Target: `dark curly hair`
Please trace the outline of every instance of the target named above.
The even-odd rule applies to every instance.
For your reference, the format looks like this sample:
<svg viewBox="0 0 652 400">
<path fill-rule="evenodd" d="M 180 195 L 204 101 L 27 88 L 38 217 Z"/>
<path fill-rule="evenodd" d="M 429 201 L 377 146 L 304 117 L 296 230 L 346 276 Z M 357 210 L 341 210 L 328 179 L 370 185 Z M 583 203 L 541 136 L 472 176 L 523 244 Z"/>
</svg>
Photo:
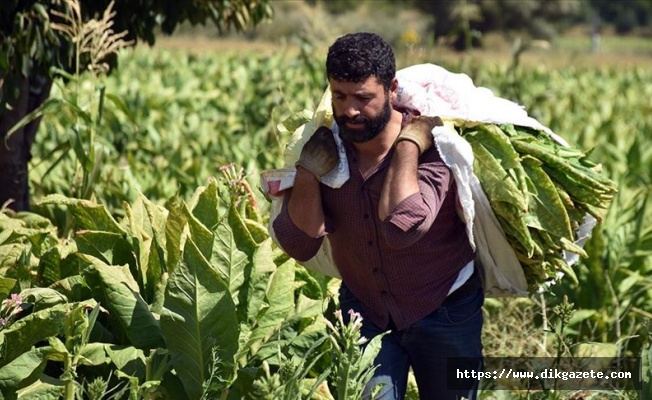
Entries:
<svg viewBox="0 0 652 400">
<path fill-rule="evenodd" d="M 344 35 L 336 40 L 329 49 L 326 61 L 326 69 L 327 77 L 338 81 L 355 82 L 361 82 L 374 75 L 383 85 L 385 90 L 389 89 L 396 72 L 395 56 L 391 46 L 379 35 L 367 32 L 360 32 Z"/>
</svg>

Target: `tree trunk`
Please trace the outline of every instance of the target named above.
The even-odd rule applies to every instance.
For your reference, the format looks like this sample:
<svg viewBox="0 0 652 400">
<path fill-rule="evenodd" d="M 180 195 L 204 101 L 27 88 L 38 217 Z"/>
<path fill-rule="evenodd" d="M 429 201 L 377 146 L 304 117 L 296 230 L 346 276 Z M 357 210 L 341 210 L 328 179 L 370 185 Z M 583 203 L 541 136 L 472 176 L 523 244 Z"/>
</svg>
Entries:
<svg viewBox="0 0 652 400">
<path fill-rule="evenodd" d="M 27 78 L 21 77 L 19 94 L 17 99 L 6 108 L 0 111 L 0 208 L 7 202 L 9 207 L 15 211 L 22 211 L 29 210 L 29 191 L 28 164 L 31 158 L 31 147 L 41 121 L 40 117 L 15 132 L 9 138 L 6 133 L 24 117 L 38 107 L 49 97 L 52 81 L 49 77 L 31 75 Z"/>
</svg>

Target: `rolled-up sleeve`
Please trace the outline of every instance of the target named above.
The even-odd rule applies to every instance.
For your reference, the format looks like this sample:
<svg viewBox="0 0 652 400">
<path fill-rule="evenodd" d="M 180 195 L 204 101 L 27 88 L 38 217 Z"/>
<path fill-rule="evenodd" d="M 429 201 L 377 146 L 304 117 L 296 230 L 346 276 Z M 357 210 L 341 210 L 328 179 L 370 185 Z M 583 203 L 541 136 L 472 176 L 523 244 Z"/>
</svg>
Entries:
<svg viewBox="0 0 652 400">
<path fill-rule="evenodd" d="M 383 221 L 381 230 L 387 243 L 393 248 L 402 248 L 412 245 L 424 235 L 430 229 L 440 210 L 445 198 L 449 191 L 452 177 L 450 171 L 444 164 L 440 163 L 432 163 L 420 164 L 418 171 L 420 192 L 407 197 L 396 206 Z"/>
<path fill-rule="evenodd" d="M 291 257 L 301 262 L 306 261 L 313 257 L 318 251 L 322 243 L 324 237 L 313 238 L 297 227 L 290 218 L 286 203 L 277 217 L 273 222 L 272 226 L 277 240 L 282 249 Z"/>
</svg>

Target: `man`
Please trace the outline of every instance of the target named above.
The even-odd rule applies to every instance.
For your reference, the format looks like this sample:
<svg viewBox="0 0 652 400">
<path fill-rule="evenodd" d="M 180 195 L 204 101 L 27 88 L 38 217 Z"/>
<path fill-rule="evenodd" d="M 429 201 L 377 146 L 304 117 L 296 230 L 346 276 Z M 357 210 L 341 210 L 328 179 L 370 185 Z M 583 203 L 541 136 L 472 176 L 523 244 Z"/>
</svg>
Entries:
<svg viewBox="0 0 652 400">
<path fill-rule="evenodd" d="M 436 117 L 411 116 L 415 111 L 393 109 L 398 87 L 394 55 L 390 46 L 377 34 L 356 33 L 342 36 L 329 48 L 326 69 L 332 95 L 332 107 L 339 134 L 343 141 L 350 170 L 350 179 L 341 187 L 335 190 L 319 182 L 337 163 L 336 145 L 330 129 L 319 128 L 304 146 L 298 162 L 294 187 L 286 194 L 282 211 L 273 223 L 277 239 L 286 252 L 295 259 L 305 261 L 314 256 L 326 237 L 330 242 L 334 261 L 341 275 L 340 304 L 345 317 L 350 309 L 363 316 L 362 336 L 371 338 L 388 330 L 376 361 L 379 366 L 366 391 L 367 398 L 373 386 L 383 384 L 377 399 L 403 399 L 406 390 L 408 371 L 413 368 L 421 399 L 475 397 L 474 390 L 452 390 L 446 361 L 456 357 L 475 360 L 474 366 L 479 367 L 482 355 L 481 339 L 483 292 L 478 273 L 474 272 L 474 255 L 463 223 L 456 211 L 456 185 L 450 170 L 442 161 L 433 143 L 431 130 L 442 121 Z"/>
</svg>

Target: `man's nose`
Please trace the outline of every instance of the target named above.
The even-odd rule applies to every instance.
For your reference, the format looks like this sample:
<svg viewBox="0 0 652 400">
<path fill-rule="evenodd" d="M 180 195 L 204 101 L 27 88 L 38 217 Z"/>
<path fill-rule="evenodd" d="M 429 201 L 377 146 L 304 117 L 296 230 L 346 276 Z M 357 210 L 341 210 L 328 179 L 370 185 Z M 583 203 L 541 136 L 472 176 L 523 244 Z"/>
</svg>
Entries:
<svg viewBox="0 0 652 400">
<path fill-rule="evenodd" d="M 353 101 L 349 101 L 345 104 L 344 108 L 344 112 L 347 117 L 351 118 L 356 116 L 360 114 L 360 110 L 356 102 Z"/>
</svg>

